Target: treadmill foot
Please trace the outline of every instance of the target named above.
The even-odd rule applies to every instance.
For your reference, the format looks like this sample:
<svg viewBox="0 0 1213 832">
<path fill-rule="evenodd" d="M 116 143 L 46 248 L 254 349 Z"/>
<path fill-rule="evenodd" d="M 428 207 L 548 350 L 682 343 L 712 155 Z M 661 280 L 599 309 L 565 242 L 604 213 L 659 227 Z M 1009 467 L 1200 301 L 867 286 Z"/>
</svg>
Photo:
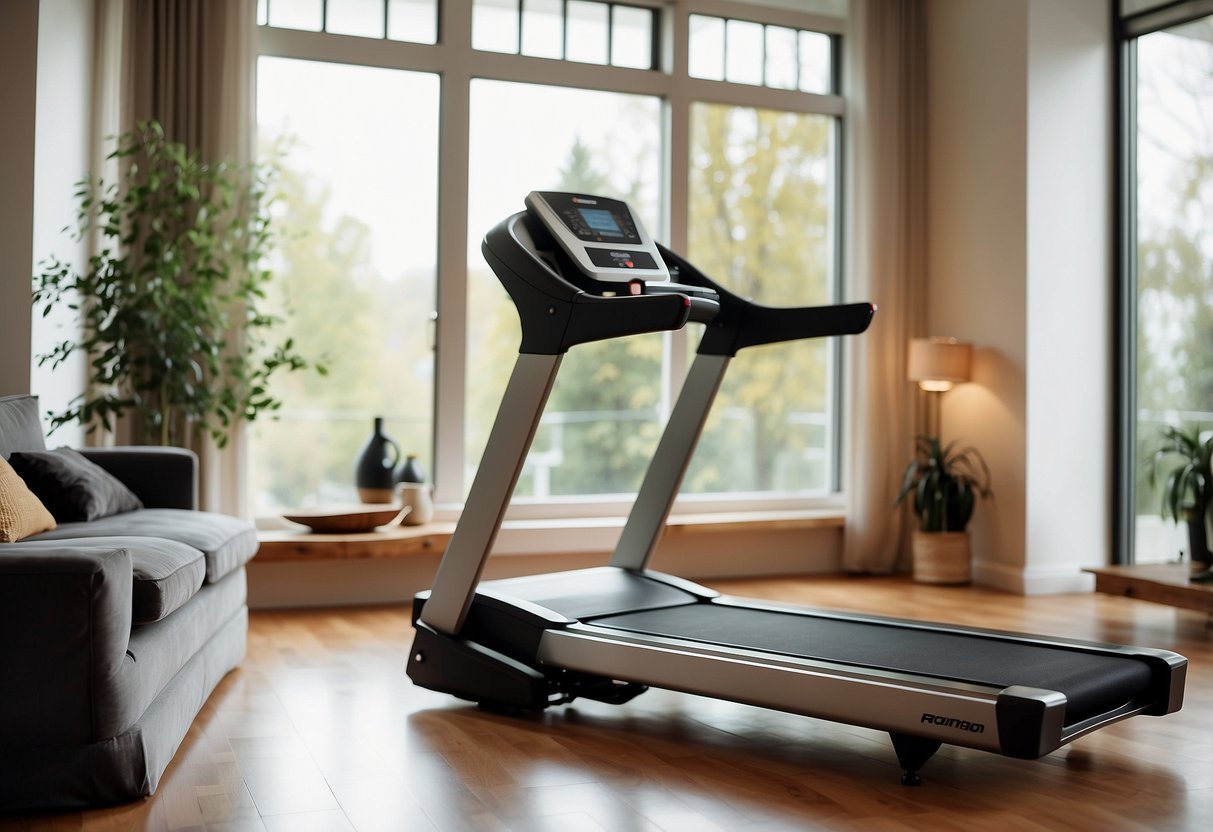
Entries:
<svg viewBox="0 0 1213 832">
<path fill-rule="evenodd" d="M 942 745 L 940 741 L 896 733 L 889 733 L 891 738 L 898 761 L 903 769 L 901 780 L 902 785 L 909 786 L 918 786 L 922 782 L 918 771 L 933 755 Z"/>
</svg>

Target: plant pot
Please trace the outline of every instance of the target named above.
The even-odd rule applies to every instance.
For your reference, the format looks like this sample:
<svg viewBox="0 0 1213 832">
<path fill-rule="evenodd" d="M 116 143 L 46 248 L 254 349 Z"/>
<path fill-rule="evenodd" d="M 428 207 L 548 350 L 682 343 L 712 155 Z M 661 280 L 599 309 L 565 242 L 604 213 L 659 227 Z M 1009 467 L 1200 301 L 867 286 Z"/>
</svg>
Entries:
<svg viewBox="0 0 1213 832">
<path fill-rule="evenodd" d="M 1205 518 L 1208 511 L 1187 506 L 1184 510 L 1184 517 L 1187 524 L 1189 544 L 1189 574 L 1193 576 L 1204 575 L 1212 565 L 1213 555 L 1208 548 L 1208 539 Z"/>
<path fill-rule="evenodd" d="M 930 533 L 914 530 L 912 539 L 913 579 L 918 582 L 936 584 L 968 584 L 971 580 L 970 540 L 968 532 L 934 532 Z"/>
</svg>

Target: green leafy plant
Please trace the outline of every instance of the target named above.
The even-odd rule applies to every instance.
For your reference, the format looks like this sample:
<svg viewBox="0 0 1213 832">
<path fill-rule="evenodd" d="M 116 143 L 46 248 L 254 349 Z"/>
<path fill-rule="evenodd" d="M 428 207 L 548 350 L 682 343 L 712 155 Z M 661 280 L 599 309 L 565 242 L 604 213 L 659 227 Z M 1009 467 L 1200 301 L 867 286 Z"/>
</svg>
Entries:
<svg viewBox="0 0 1213 832">
<path fill-rule="evenodd" d="M 1149 468 L 1149 484 L 1156 488 L 1161 480 L 1161 516 L 1179 521 L 1198 518 L 1203 522 L 1213 495 L 1213 470 L 1210 465 L 1213 458 L 1213 433 L 1201 439 L 1201 425 L 1197 424 L 1186 428 L 1167 425 L 1161 428 L 1158 443 L 1152 450 Z"/>
<path fill-rule="evenodd" d="M 77 184 L 76 240 L 95 233 L 95 251 L 81 271 L 51 256 L 34 278 L 34 303 L 45 317 L 59 303 L 79 312 L 81 323 L 80 336 L 60 342 L 37 360 L 57 367 L 76 352 L 85 355 L 88 368 L 87 390 L 52 418 L 53 427 L 77 421 L 92 431 L 100 425 L 112 430 L 116 418 L 131 412 L 138 439 L 156 445 L 184 444 L 205 431 L 222 447 L 235 423 L 282 406 L 269 392 L 268 381 L 276 371 L 298 371 L 313 365 L 297 353 L 292 340 L 270 341 L 277 320 L 260 309 L 271 274 L 264 264 L 273 239 L 270 218 L 272 167 L 206 163 L 179 143 L 167 139 L 161 126 L 152 120 L 119 137 L 109 158 L 117 160 L 121 173 L 115 183 L 88 176 Z"/>
<path fill-rule="evenodd" d="M 984 459 L 975 447 L 967 447 L 957 450 L 955 441 L 944 447 L 938 438 L 924 435 L 916 437 L 915 457 L 906 467 L 895 504 L 899 504 L 912 493 L 915 513 L 918 518 L 920 531 L 927 532 L 964 531 L 974 511 L 977 497 L 988 498 L 993 494 L 990 488 L 990 472 Z"/>
</svg>

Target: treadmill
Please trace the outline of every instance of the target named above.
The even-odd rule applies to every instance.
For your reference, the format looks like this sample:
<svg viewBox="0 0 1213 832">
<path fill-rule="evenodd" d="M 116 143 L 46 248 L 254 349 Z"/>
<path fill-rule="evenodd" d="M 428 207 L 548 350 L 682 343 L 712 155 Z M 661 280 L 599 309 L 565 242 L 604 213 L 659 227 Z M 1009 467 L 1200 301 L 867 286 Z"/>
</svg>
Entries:
<svg viewBox="0 0 1213 832">
<path fill-rule="evenodd" d="M 907 786 L 920 783 L 918 770 L 943 743 L 1034 759 L 1101 727 L 1138 714 L 1163 715 L 1181 708 L 1187 661 L 1176 653 L 781 605 L 729 597 L 679 578 L 647 569 L 724 373 L 738 350 L 789 340 L 861 333 L 876 311 L 869 303 L 799 308 L 770 308 L 736 296 L 650 237 L 626 203 L 601 196 L 532 191 L 525 208 L 491 229 L 482 245 L 483 254 L 515 303 L 522 324 L 521 349 L 460 520 L 437 572 L 433 588 L 416 596 L 413 612 L 415 635 L 406 670 L 415 684 L 497 709 L 534 712 L 580 698 L 625 703 L 650 685 L 888 731 Z M 690 321 L 704 325 L 704 336 L 608 566 L 502 580 L 480 581 L 564 353 L 577 344 L 640 333 L 680 329 Z"/>
</svg>

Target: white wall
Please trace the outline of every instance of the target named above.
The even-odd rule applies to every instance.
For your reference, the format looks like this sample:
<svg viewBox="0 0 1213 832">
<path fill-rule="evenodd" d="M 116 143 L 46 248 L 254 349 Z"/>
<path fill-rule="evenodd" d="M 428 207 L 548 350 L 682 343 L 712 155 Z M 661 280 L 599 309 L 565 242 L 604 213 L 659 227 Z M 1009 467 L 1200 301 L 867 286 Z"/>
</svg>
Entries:
<svg viewBox="0 0 1213 832">
<path fill-rule="evenodd" d="M 1110 30 L 1105 0 L 931 0 L 928 6 L 929 85 L 928 302 L 930 331 L 972 341 L 976 347 L 973 383 L 960 386 L 944 397 L 943 432 L 947 438 L 964 437 L 983 451 L 993 471 L 995 499 L 978 507 L 973 526 L 976 580 L 1020 593 L 1067 591 L 1090 586 L 1080 566 L 1106 561 L 1108 551 L 1111 345 L 1110 305 Z"/>
<path fill-rule="evenodd" d="M 995 500 L 978 505 L 971 528 L 978 576 L 992 568 L 1013 573 L 1022 569 L 1024 559 L 1026 418 L 1025 389 L 1026 359 L 1026 192 L 1027 142 L 1024 127 L 1027 91 L 1027 14 L 1022 0 L 933 0 L 928 7 L 928 328 L 931 334 L 950 335 L 975 343 L 973 383 L 957 387 L 942 399 L 941 432 L 946 440 L 961 439 L 978 447 L 992 469 Z"/>
<path fill-rule="evenodd" d="M 87 261 L 87 243 L 62 232 L 63 227 L 74 224 L 77 204 L 73 197 L 76 183 L 86 174 L 90 163 L 90 117 L 92 93 L 93 7 L 91 0 L 41 0 L 38 39 L 35 129 L 32 274 L 37 271 L 39 263 L 52 254 L 80 269 Z M 32 367 L 30 389 L 40 397 L 41 413 L 61 410 L 83 389 L 86 365 L 82 356 L 75 356 L 52 371 L 50 365 Z M 31 350 L 33 357 L 48 352 L 55 343 L 80 332 L 73 312 L 62 305 L 44 319 L 40 310 L 33 311 Z M 52 446 L 82 444 L 83 431 L 77 424 L 60 428 L 48 440 Z"/>
<path fill-rule="evenodd" d="M 33 223 L 36 80 L 38 31 L 38 0 L 9 0 L 0 4 L 0 108 L 4 125 L 0 132 L 0 292 L 0 396 L 30 392 L 30 318 Z"/>
<path fill-rule="evenodd" d="M 1028 591 L 1062 591 L 1093 587 L 1093 578 L 1075 574 L 1078 567 L 1106 564 L 1111 555 L 1112 355 L 1112 153 L 1110 8 L 1104 0 L 1031 0 L 1029 17 L 1028 204 L 1028 359 L 1027 554 L 1024 580 Z"/>
</svg>

